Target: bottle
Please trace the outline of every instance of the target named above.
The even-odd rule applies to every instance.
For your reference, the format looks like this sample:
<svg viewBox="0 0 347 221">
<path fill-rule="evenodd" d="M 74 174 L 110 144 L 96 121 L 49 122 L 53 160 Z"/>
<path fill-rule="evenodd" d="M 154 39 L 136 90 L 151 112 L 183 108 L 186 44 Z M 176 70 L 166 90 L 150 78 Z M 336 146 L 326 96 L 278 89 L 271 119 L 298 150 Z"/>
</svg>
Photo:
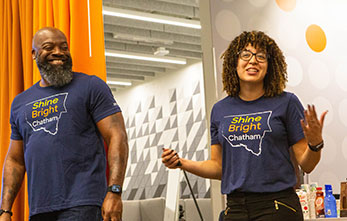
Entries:
<svg viewBox="0 0 347 221">
<path fill-rule="evenodd" d="M 330 185 L 325 185 L 325 195 L 326 193 L 324 200 L 324 205 L 325 217 L 328 218 L 333 217 L 337 217 L 336 201 L 334 195 L 333 197 L 332 186 Z"/>
<path fill-rule="evenodd" d="M 296 191 L 297 195 L 298 195 L 302 210 L 303 216 L 305 220 L 308 219 L 310 219 L 309 213 L 308 200 L 308 196 L 307 192 L 303 189 L 301 189 Z"/>
<path fill-rule="evenodd" d="M 324 195 L 322 191 L 322 187 L 317 187 L 316 190 L 315 208 L 316 214 L 316 218 L 325 218 L 324 213 Z"/>
<path fill-rule="evenodd" d="M 340 193 L 340 217 L 347 217 L 347 182 L 341 182 Z"/>
<path fill-rule="evenodd" d="M 340 216 L 340 199 L 335 197 L 336 201 L 337 215 L 338 219 Z"/>
<path fill-rule="evenodd" d="M 317 184 L 313 183 L 311 183 L 309 187 L 309 194 L 308 199 L 309 209 L 310 219 L 314 219 L 316 218 L 315 207 L 316 190 Z"/>
</svg>

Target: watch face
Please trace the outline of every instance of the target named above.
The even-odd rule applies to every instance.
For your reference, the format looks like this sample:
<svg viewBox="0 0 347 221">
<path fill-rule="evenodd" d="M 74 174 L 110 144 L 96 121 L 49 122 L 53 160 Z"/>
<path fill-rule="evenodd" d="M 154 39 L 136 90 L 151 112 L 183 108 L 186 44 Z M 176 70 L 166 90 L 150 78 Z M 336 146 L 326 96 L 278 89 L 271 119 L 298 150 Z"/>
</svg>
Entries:
<svg viewBox="0 0 347 221">
<path fill-rule="evenodd" d="M 118 187 L 116 186 L 112 186 L 112 192 L 119 192 L 120 191 Z"/>
<path fill-rule="evenodd" d="M 111 187 L 111 191 L 114 193 L 121 193 L 122 191 L 121 192 L 121 187 L 118 185 L 112 185 Z"/>
</svg>

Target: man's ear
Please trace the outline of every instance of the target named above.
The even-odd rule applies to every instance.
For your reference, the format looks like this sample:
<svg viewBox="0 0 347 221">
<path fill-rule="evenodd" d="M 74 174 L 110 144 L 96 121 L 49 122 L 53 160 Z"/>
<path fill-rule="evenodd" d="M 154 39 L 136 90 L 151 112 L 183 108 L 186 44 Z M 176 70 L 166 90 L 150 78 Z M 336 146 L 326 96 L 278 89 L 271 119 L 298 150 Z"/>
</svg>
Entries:
<svg viewBox="0 0 347 221">
<path fill-rule="evenodd" d="M 36 52 L 33 48 L 32 50 L 32 59 L 35 60 L 36 58 Z"/>
</svg>

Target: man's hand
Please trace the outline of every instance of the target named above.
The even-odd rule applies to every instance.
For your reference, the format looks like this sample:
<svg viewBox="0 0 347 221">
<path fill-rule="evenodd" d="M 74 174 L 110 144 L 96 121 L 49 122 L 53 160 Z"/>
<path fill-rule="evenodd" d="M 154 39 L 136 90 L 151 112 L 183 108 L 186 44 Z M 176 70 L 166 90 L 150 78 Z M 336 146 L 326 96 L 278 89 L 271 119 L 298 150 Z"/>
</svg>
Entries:
<svg viewBox="0 0 347 221">
<path fill-rule="evenodd" d="M 121 196 L 122 195 L 109 192 L 108 192 L 104 200 L 102 207 L 102 216 L 104 221 L 121 221 L 122 219 L 122 211 L 123 207 L 122 206 L 122 201 Z"/>
<path fill-rule="evenodd" d="M 11 221 L 11 215 L 8 213 L 3 213 L 0 217 L 0 221 Z"/>
</svg>

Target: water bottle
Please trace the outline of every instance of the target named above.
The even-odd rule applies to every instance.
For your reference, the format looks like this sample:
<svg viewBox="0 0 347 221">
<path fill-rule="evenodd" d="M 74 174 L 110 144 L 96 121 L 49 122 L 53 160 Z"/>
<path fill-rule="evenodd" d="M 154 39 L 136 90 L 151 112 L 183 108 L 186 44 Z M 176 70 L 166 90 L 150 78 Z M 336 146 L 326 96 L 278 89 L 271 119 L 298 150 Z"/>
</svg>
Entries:
<svg viewBox="0 0 347 221">
<path fill-rule="evenodd" d="M 325 217 L 328 218 L 333 217 L 337 217 L 337 215 L 336 200 L 334 196 L 333 197 L 332 186 L 330 185 L 325 185 L 325 194 L 324 203 Z"/>
</svg>

